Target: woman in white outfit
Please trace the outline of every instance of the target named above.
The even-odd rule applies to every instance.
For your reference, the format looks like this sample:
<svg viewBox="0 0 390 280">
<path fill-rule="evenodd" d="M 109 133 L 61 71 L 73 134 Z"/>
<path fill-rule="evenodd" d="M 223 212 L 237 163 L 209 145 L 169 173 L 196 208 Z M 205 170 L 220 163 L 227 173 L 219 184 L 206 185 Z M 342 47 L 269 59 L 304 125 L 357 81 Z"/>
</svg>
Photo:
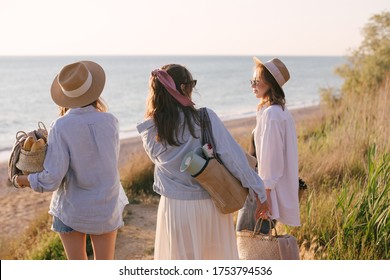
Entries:
<svg viewBox="0 0 390 280">
<path fill-rule="evenodd" d="M 267 217 L 290 226 L 300 226 L 300 216 L 298 194 L 298 158 L 297 139 L 294 121 L 286 106 L 285 96 L 282 86 L 289 80 L 290 76 L 289 72 L 284 63 L 280 59 L 276 58 L 264 63 L 254 56 L 255 68 L 251 85 L 254 94 L 260 101 L 257 107 L 256 124 L 254 132 L 255 151 L 258 162 L 258 173 L 265 185 L 270 210 Z M 253 214 L 253 208 L 257 206 L 247 199 L 246 203 L 243 208 L 239 211 L 237 225 L 237 230 L 241 230 L 246 229 L 253 230 L 257 218 Z M 263 233 L 269 233 L 269 223 L 264 222 L 261 231 Z"/>
</svg>

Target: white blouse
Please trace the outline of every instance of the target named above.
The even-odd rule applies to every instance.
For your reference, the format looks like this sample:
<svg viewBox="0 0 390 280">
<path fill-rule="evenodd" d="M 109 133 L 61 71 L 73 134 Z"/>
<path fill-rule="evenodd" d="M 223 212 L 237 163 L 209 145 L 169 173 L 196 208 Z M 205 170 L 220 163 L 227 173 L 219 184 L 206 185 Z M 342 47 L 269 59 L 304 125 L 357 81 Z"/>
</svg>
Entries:
<svg viewBox="0 0 390 280">
<path fill-rule="evenodd" d="M 256 120 L 255 137 L 256 154 L 258 161 L 258 172 L 264 183 L 266 189 L 271 189 L 272 218 L 278 220 L 284 224 L 292 226 L 300 226 L 300 220 L 298 190 L 299 186 L 298 181 L 298 156 L 297 139 L 294 121 L 291 114 L 285 107 L 284 111 L 280 105 L 273 105 L 263 108 L 257 112 Z"/>
</svg>

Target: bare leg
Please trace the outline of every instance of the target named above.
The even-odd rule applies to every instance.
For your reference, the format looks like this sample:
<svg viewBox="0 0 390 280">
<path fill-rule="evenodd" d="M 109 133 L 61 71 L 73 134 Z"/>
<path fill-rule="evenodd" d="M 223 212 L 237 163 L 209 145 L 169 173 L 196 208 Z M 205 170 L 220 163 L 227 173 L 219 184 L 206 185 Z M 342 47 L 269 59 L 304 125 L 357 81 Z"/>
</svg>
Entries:
<svg viewBox="0 0 390 280">
<path fill-rule="evenodd" d="M 75 231 L 71 231 L 73 232 L 65 233 L 61 233 L 59 234 L 65 250 L 68 260 L 87 260 L 86 247 L 86 234 Z"/>
<path fill-rule="evenodd" d="M 90 235 L 94 253 L 94 259 L 97 260 L 113 260 L 115 255 L 115 247 L 117 234 L 117 230 L 111 232 L 100 235 Z"/>
</svg>

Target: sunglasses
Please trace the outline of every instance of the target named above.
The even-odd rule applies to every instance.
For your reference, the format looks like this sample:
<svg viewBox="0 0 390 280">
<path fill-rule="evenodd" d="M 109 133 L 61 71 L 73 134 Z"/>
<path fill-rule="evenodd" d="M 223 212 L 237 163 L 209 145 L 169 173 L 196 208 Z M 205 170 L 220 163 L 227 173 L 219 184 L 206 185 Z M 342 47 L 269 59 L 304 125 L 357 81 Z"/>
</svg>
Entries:
<svg viewBox="0 0 390 280">
<path fill-rule="evenodd" d="M 186 83 L 187 84 L 191 84 L 193 89 L 196 85 L 197 84 L 197 80 L 192 80 Z"/>
<path fill-rule="evenodd" d="M 257 86 L 260 82 L 260 80 L 253 79 L 255 80 L 250 80 L 251 86 Z"/>
</svg>

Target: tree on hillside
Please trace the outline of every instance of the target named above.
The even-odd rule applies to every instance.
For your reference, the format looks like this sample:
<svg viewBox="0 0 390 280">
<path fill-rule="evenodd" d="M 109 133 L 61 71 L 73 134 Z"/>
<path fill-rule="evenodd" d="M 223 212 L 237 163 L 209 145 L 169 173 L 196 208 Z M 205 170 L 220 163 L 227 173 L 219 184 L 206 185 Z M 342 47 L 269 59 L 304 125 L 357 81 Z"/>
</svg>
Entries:
<svg viewBox="0 0 390 280">
<path fill-rule="evenodd" d="M 372 17 L 363 29 L 362 34 L 364 38 L 361 44 L 352 54 L 348 59 L 348 63 L 336 69 L 336 73 L 345 79 L 341 94 L 361 94 L 369 92 L 375 92 L 390 73 L 390 12 L 385 11 Z"/>
</svg>

